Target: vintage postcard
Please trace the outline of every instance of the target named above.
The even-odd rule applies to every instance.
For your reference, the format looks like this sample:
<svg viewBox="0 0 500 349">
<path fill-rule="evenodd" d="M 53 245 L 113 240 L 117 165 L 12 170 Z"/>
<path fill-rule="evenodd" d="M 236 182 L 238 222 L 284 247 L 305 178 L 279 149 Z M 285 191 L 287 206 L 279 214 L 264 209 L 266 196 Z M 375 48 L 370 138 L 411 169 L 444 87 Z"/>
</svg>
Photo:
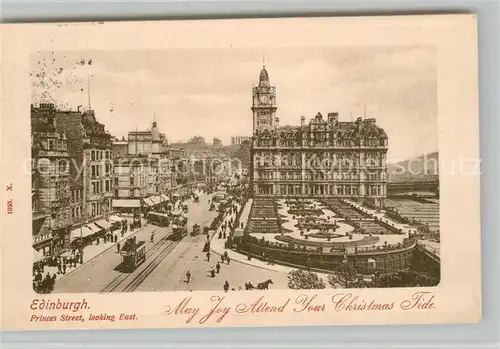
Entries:
<svg viewBox="0 0 500 349">
<path fill-rule="evenodd" d="M 475 15 L 429 15 L 418 16 L 79 23 L 2 25 L 2 227 L 1 232 L 2 328 L 23 330 L 161 328 L 229 326 L 273 326 L 454 323 L 480 321 L 481 307 L 477 27 Z"/>
</svg>

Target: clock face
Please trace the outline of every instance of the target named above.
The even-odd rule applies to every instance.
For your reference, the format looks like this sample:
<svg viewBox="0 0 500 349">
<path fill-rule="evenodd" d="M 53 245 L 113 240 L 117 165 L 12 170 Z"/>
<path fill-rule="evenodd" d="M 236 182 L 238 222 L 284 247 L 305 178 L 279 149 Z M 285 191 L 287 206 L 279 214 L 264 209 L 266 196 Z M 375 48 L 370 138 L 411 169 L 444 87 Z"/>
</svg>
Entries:
<svg viewBox="0 0 500 349">
<path fill-rule="evenodd" d="M 262 95 L 260 99 L 262 103 L 267 103 L 268 101 L 268 96 L 266 95 Z"/>
</svg>

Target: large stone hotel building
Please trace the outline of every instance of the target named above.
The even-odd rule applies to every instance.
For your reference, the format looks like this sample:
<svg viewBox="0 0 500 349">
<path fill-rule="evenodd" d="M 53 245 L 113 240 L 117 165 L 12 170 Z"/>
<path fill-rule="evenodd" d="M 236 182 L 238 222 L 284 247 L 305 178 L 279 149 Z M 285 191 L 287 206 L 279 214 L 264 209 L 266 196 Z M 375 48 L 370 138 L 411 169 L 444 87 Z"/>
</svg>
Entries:
<svg viewBox="0 0 500 349">
<path fill-rule="evenodd" d="M 386 157 L 388 146 L 388 139 L 384 130 L 376 125 L 375 119 L 359 118 L 355 121 L 347 122 L 339 121 L 338 113 L 328 113 L 326 118 L 320 113 L 307 123 L 303 115 L 299 126 L 280 126 L 277 116 L 276 88 L 270 84 L 268 73 L 264 66 L 260 73 L 259 82 L 252 90 L 253 133 L 251 155 L 251 182 L 254 197 L 323 197 L 354 198 L 368 200 L 378 206 L 382 206 L 387 193 L 387 168 Z"/>
</svg>

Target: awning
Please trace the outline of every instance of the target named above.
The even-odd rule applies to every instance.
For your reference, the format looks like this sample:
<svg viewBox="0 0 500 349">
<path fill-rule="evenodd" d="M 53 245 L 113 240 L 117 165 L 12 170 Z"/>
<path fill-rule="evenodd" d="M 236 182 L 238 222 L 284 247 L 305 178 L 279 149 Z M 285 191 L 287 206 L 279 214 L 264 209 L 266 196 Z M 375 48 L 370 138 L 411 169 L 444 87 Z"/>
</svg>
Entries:
<svg viewBox="0 0 500 349">
<path fill-rule="evenodd" d="M 147 205 L 151 207 L 152 206 L 154 206 L 154 202 L 149 198 L 143 198 L 143 202 Z"/>
<path fill-rule="evenodd" d="M 80 238 L 84 238 L 90 235 L 94 234 L 94 232 L 86 226 L 82 226 L 80 229 L 80 227 L 72 230 L 70 234 L 71 238 L 71 240 L 79 239 Z"/>
<path fill-rule="evenodd" d="M 92 230 L 93 233 L 97 233 L 101 231 L 103 229 L 101 228 L 95 224 L 93 223 L 91 223 L 86 226 L 91 230 Z"/>
<path fill-rule="evenodd" d="M 109 219 L 111 223 L 117 222 L 121 222 L 124 218 L 118 217 L 120 216 L 112 215 L 107 218 Z"/>
<path fill-rule="evenodd" d="M 98 226 L 99 226 L 105 229 L 107 229 L 111 228 L 111 223 L 105 220 L 106 219 L 102 219 L 95 222 Z"/>
<path fill-rule="evenodd" d="M 33 262 L 35 263 L 40 261 L 45 258 L 44 257 L 40 252 L 39 252 L 34 249 L 33 250 Z"/>
<path fill-rule="evenodd" d="M 149 198 L 154 204 L 155 205 L 156 205 L 161 203 L 159 196 L 153 196 Z"/>
<path fill-rule="evenodd" d="M 140 206 L 140 200 L 138 199 L 114 199 L 113 202 L 113 207 L 124 208 L 139 208 Z"/>
</svg>

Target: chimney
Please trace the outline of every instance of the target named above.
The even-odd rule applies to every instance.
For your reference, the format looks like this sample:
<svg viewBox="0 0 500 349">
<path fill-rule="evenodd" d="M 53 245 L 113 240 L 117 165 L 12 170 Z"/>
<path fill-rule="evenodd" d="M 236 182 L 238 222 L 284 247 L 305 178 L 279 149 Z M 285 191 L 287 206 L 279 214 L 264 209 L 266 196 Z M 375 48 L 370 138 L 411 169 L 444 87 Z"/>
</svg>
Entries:
<svg viewBox="0 0 500 349">
<path fill-rule="evenodd" d="M 305 124 L 305 116 L 301 116 L 301 126 L 304 126 Z"/>
<path fill-rule="evenodd" d="M 275 119 L 275 127 L 278 128 L 279 128 L 279 119 L 277 116 Z"/>
<path fill-rule="evenodd" d="M 336 126 L 338 123 L 338 112 L 330 112 L 332 113 L 328 113 L 328 123 L 332 125 L 332 126 Z"/>
</svg>

